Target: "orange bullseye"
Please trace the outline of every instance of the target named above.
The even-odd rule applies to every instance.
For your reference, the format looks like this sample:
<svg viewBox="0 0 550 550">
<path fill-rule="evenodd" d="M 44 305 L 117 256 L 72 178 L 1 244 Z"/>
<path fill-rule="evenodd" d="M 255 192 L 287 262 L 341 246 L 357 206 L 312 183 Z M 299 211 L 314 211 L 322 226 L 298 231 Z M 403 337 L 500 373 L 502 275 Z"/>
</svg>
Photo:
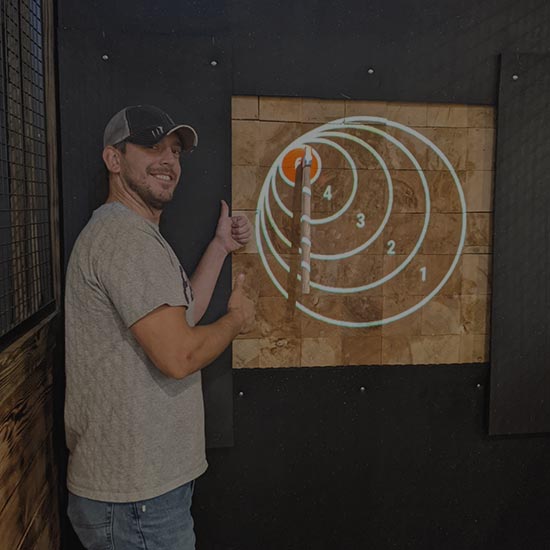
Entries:
<svg viewBox="0 0 550 550">
<path fill-rule="evenodd" d="M 282 163 L 282 170 L 284 175 L 291 181 L 295 182 L 296 176 L 296 168 L 298 159 L 304 158 L 304 149 L 300 148 L 296 148 L 288 152 L 284 157 Z M 317 177 L 319 170 L 319 163 L 316 155 L 314 153 L 312 156 L 311 177 L 312 182 Z"/>
</svg>

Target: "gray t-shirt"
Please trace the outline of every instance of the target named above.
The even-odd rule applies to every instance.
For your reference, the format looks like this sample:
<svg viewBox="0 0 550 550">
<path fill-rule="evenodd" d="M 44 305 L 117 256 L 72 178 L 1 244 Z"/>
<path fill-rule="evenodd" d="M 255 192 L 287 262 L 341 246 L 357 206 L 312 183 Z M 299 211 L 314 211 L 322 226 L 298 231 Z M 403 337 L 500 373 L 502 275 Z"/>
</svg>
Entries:
<svg viewBox="0 0 550 550">
<path fill-rule="evenodd" d="M 114 502 L 138 501 L 156 497 L 196 478 L 206 470 L 204 434 L 204 416 L 200 371 L 180 380 L 169 378 L 153 365 L 135 339 L 128 327 L 163 304 L 186 307 L 186 318 L 192 326 L 193 297 L 189 281 L 176 256 L 155 225 L 115 201 L 97 209 L 77 240 L 71 255 L 67 271 L 65 309 L 66 335 L 66 389 L 65 420 L 67 445 L 70 450 L 67 486 L 72 493 L 91 499 Z"/>
</svg>

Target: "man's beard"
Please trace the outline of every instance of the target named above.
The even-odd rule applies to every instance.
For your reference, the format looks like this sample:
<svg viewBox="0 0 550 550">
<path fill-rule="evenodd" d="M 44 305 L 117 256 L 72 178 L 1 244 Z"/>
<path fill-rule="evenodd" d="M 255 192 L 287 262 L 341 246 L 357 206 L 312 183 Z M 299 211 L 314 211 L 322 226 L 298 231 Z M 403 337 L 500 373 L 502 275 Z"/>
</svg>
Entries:
<svg viewBox="0 0 550 550">
<path fill-rule="evenodd" d="M 131 190 L 135 192 L 142 200 L 146 205 L 153 209 L 158 210 L 163 210 L 164 206 L 172 201 L 173 195 L 173 191 L 169 198 L 163 199 L 154 196 L 153 193 L 149 187 L 139 186 L 131 177 L 127 177 L 126 180 L 127 184 Z"/>
</svg>

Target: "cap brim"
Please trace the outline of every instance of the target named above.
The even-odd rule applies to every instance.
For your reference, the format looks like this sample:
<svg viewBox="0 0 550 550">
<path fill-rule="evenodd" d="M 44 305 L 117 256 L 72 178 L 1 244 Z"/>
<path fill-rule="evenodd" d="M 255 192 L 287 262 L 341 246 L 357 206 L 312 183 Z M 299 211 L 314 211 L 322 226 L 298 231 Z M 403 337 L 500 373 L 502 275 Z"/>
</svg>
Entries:
<svg viewBox="0 0 550 550">
<path fill-rule="evenodd" d="M 194 128 L 188 125 L 177 125 L 169 131 L 166 135 L 169 135 L 173 133 L 177 134 L 181 141 L 182 145 L 184 151 L 189 152 L 193 150 L 198 144 L 198 135 Z"/>
</svg>

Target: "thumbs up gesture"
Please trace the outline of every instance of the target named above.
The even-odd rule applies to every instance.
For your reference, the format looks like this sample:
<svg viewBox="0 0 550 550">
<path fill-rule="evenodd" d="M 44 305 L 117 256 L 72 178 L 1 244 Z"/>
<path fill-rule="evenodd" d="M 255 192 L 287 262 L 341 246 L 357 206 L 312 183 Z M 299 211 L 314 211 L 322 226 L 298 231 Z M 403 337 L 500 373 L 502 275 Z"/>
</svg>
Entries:
<svg viewBox="0 0 550 550">
<path fill-rule="evenodd" d="M 236 216 L 229 216 L 229 205 L 223 199 L 221 202 L 221 211 L 216 230 L 215 238 L 223 247 L 228 254 L 239 249 L 247 244 L 252 236 L 252 229 L 251 225 L 246 217 L 242 215 Z"/>
</svg>

